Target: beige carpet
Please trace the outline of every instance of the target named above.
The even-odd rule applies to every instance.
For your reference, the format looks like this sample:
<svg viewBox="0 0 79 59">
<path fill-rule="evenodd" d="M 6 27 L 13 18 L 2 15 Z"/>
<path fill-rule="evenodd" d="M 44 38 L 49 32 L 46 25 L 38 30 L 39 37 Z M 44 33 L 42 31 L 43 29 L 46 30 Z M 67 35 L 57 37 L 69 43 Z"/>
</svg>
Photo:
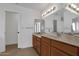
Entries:
<svg viewBox="0 0 79 59">
<path fill-rule="evenodd" d="M 0 56 L 38 56 L 38 55 L 35 50 L 31 47 L 29 48 L 19 49 L 15 46 L 11 46 L 7 47 L 7 49 L 5 52 L 1 53 L 0 52 Z"/>
</svg>

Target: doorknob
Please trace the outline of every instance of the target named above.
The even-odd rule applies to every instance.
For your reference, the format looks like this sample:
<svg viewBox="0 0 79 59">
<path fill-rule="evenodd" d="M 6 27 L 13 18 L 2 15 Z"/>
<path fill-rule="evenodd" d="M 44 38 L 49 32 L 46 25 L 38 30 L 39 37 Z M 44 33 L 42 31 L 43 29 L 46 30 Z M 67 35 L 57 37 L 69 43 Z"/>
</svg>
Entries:
<svg viewBox="0 0 79 59">
<path fill-rule="evenodd" d="M 19 32 L 18 33 L 19 35 Z"/>
</svg>

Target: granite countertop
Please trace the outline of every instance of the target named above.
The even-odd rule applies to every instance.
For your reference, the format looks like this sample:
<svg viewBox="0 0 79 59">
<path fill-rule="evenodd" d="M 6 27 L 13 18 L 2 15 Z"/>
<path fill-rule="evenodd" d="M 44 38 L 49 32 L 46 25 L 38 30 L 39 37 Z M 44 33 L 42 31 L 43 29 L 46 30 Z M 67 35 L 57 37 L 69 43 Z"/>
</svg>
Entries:
<svg viewBox="0 0 79 59">
<path fill-rule="evenodd" d="M 39 34 L 33 33 L 33 35 L 35 35 L 39 37 L 43 37 L 41 36 L 47 37 L 51 39 L 55 40 L 66 43 L 72 45 L 79 47 L 79 37 L 74 36 L 72 35 L 62 34 L 59 36 L 58 37 L 56 33 L 51 33 L 53 34 L 49 33 L 45 33 Z"/>
<path fill-rule="evenodd" d="M 79 38 L 72 35 L 63 34 L 61 38 L 60 36 L 58 40 L 63 42 L 66 43 L 79 47 Z"/>
<path fill-rule="evenodd" d="M 32 34 L 34 35 L 41 38 L 44 34 L 47 34 L 45 33 L 40 33 L 42 34 L 34 33 Z"/>
<path fill-rule="evenodd" d="M 41 38 L 42 35 L 41 34 L 33 33 L 33 35 L 34 35 Z"/>
<path fill-rule="evenodd" d="M 56 33 L 50 34 L 52 33 L 45 33 L 47 34 L 43 34 L 42 36 L 47 37 L 51 39 L 58 39 L 57 34 Z"/>
</svg>

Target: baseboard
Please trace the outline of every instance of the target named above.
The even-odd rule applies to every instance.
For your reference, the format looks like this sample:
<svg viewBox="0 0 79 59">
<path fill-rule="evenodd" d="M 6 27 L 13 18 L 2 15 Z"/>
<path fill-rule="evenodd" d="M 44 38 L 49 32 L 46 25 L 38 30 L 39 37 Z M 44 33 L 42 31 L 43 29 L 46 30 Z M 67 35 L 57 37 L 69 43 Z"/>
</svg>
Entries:
<svg viewBox="0 0 79 59">
<path fill-rule="evenodd" d="M 25 48 L 34 47 L 32 45 L 28 45 L 30 46 L 19 47 L 19 48 L 23 49 L 21 48 Z"/>
<path fill-rule="evenodd" d="M 8 43 L 5 45 L 8 45 L 19 44 L 16 42 L 12 43 Z"/>
<path fill-rule="evenodd" d="M 17 45 L 18 47 L 18 44 L 10 44 L 5 46 L 13 46 Z"/>
</svg>

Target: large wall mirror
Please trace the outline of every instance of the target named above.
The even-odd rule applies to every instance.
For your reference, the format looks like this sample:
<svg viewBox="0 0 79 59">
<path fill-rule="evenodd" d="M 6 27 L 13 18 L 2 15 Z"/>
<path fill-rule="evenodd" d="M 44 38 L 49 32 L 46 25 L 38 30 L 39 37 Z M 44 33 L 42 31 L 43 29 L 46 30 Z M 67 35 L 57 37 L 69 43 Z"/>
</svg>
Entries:
<svg viewBox="0 0 79 59">
<path fill-rule="evenodd" d="M 73 33 L 79 33 L 79 17 L 75 17 L 77 18 L 72 19 L 72 28 L 71 29 Z"/>
</svg>

